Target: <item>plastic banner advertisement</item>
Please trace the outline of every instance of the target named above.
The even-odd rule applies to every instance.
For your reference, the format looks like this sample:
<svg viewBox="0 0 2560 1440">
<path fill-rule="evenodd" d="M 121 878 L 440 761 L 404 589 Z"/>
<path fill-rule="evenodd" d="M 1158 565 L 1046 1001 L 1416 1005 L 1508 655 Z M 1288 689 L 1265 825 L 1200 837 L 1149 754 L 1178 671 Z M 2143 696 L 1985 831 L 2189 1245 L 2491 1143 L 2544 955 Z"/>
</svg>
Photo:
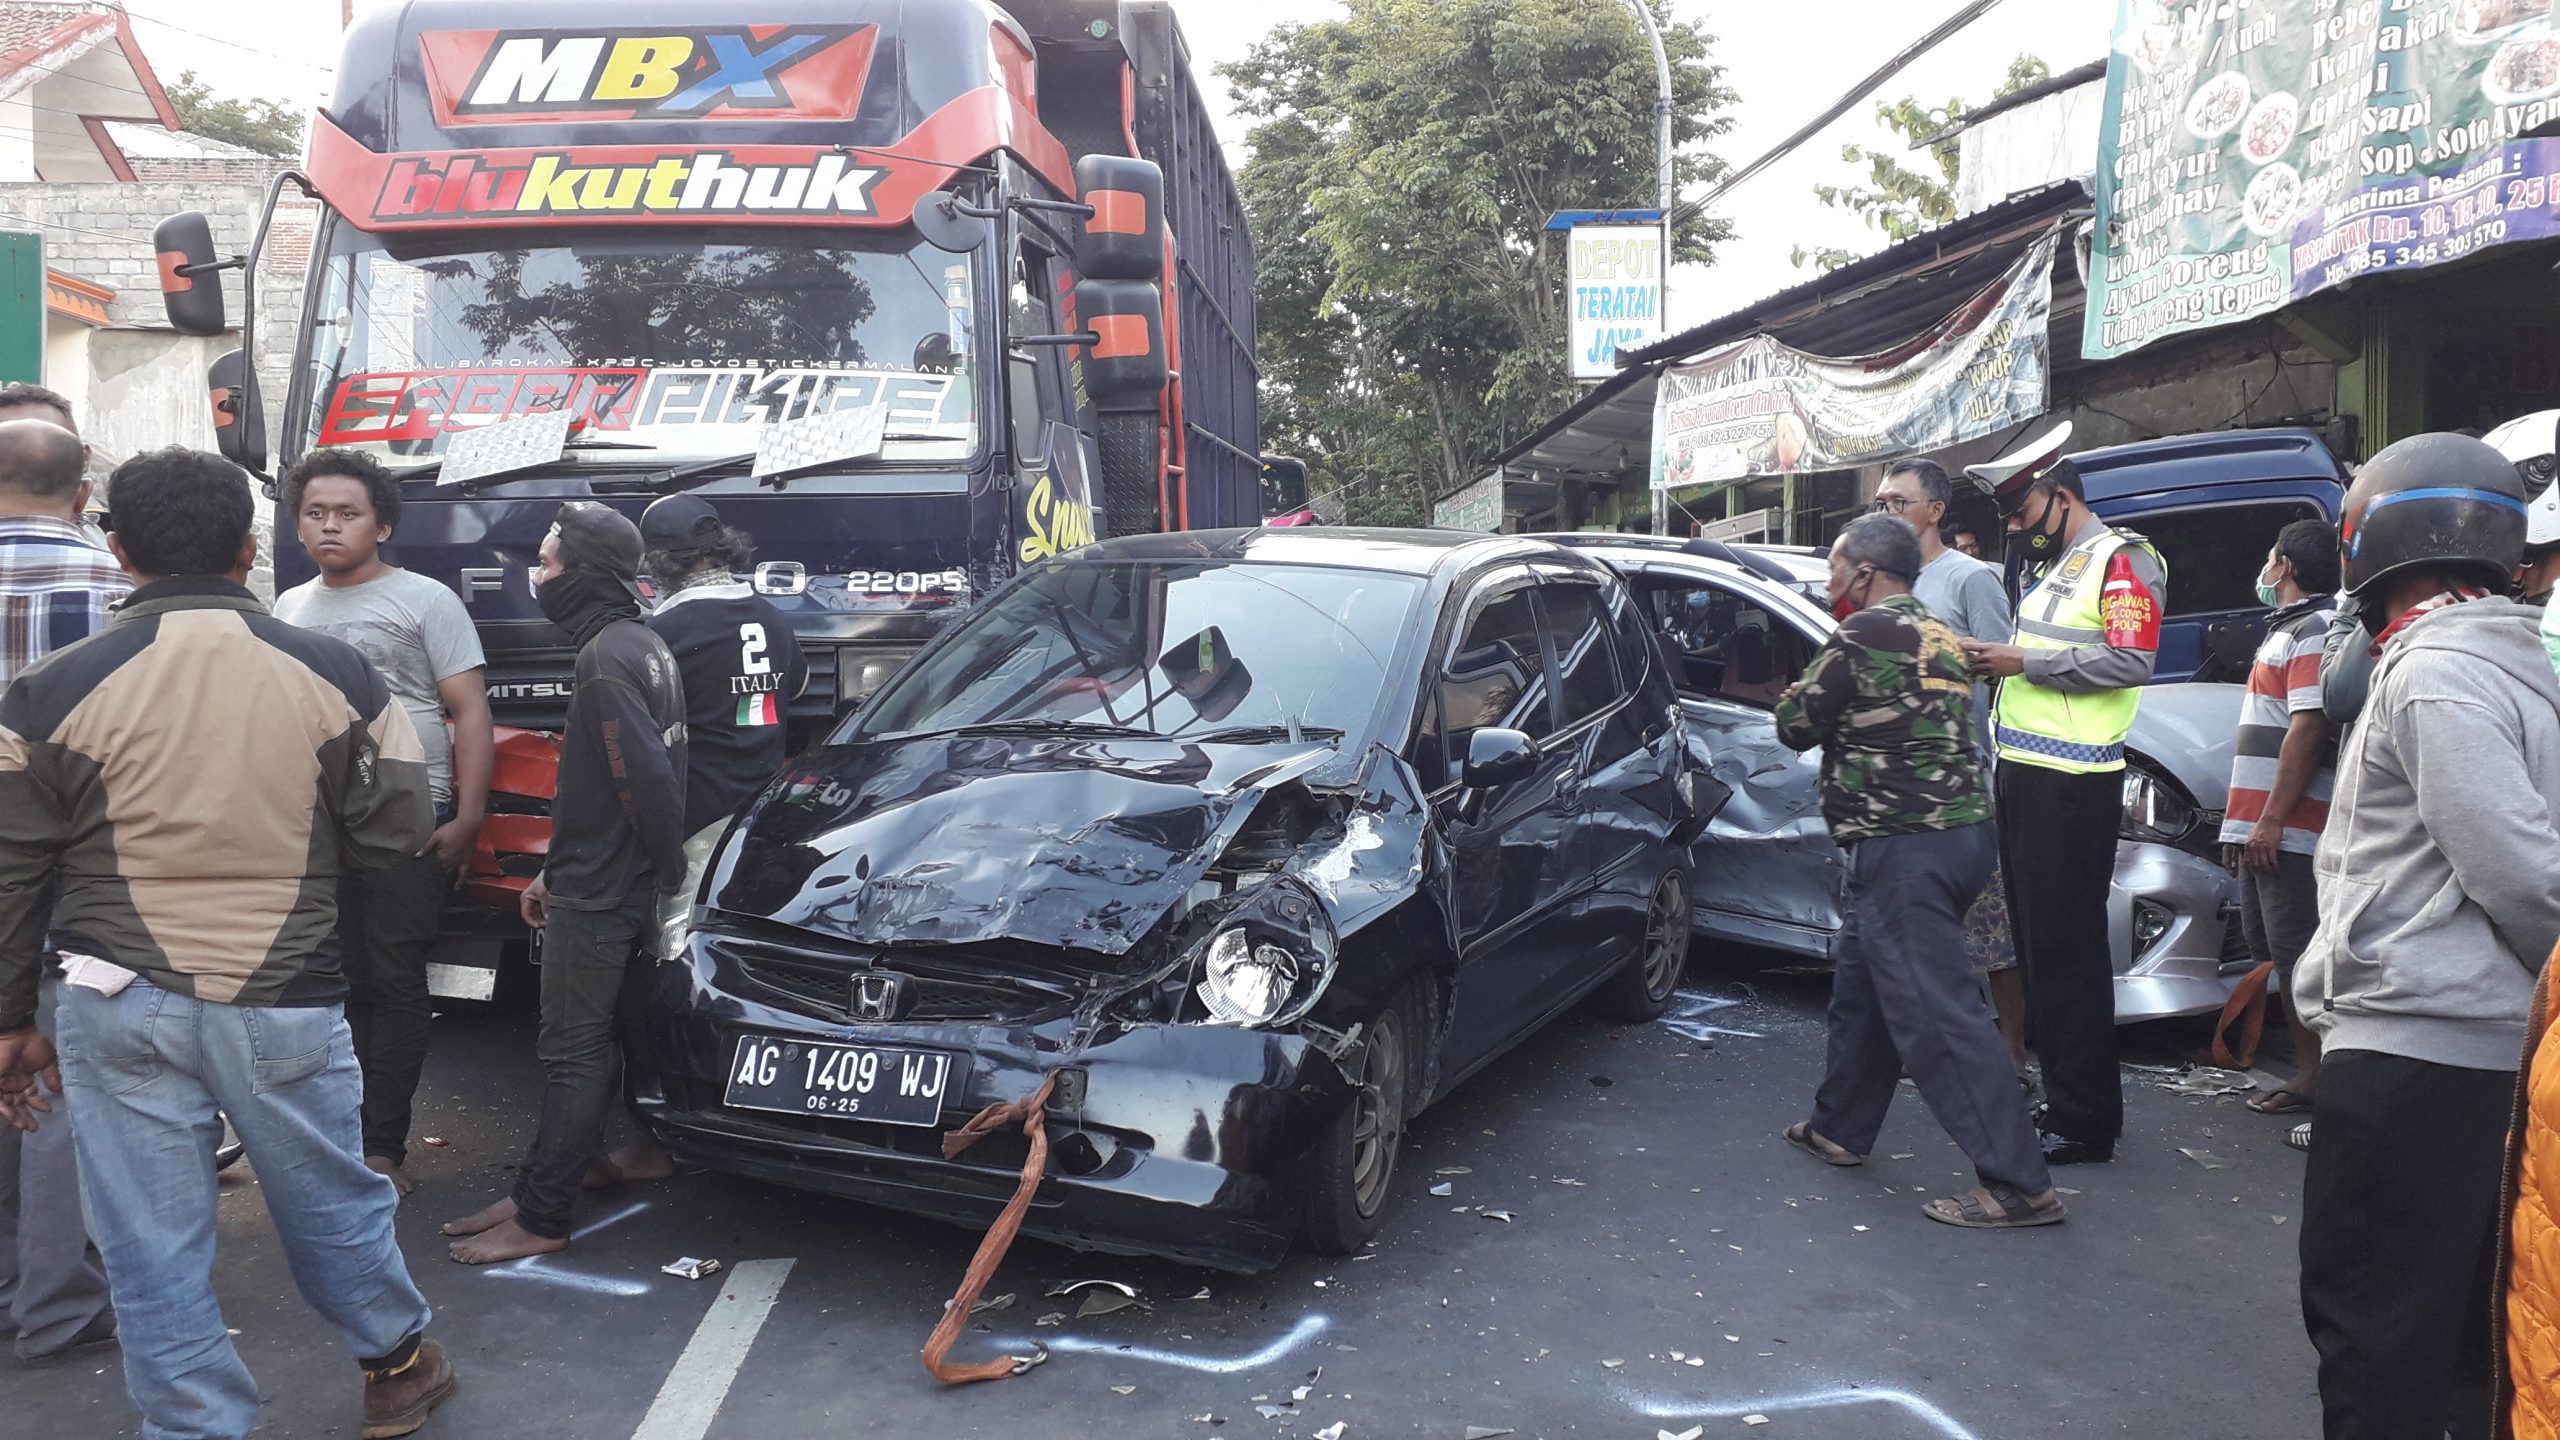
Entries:
<svg viewBox="0 0 2560 1440">
<path fill-rule="evenodd" d="M 1662 373 L 1654 414 L 1653 485 L 1668 489 L 1749 477 L 1834 470 L 1944 448 L 2031 420 L 2046 410 L 2054 236 L 2036 243 L 2005 276 L 1918 339 L 1883 355 L 1843 360 L 1811 355 L 1761 335 Z"/>
<path fill-rule="evenodd" d="M 2560 234 L 2560 139 L 2519 139 L 2560 117 L 2560 16 L 2553 0 L 2220 0 L 2220 4 L 2121 0 L 2109 64 L 2083 352 L 2092 359 L 2121 355 L 2161 338 L 2260 316 L 2361 275 L 2417 269 L 2463 258 L 2490 246 Z"/>
</svg>

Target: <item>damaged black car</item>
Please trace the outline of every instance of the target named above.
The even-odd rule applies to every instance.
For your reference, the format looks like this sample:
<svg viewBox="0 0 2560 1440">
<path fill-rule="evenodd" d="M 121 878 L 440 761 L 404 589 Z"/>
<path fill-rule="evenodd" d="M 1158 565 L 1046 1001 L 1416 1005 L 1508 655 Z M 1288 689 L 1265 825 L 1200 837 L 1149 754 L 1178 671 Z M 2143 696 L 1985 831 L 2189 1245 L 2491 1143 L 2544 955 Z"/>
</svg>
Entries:
<svg viewBox="0 0 2560 1440">
<path fill-rule="evenodd" d="M 1251 1270 L 1277 1263 L 1294 1240 L 1331 1254 L 1357 1249 L 1379 1228 L 1408 1123 L 1473 1072 L 1577 1004 L 1636 1021 L 1667 1007 L 1689 953 L 1691 900 L 1684 847 L 1703 823 L 1669 682 L 1637 609 L 1604 566 L 1544 542 L 1436 532 L 1313 530 L 1203 533 L 1110 540 L 1024 573 L 921 654 L 861 712 L 781 775 L 725 839 L 683 933 L 667 936 L 631 1055 L 634 1101 L 662 1142 L 708 1167 L 981 1226 L 995 1219 L 1020 1182 L 1027 1141 L 1009 1135 L 945 1159 L 942 1137 L 990 1105 L 1020 1103 L 1047 1083 L 1048 1166 L 1022 1228 L 1063 1244 Z"/>
</svg>

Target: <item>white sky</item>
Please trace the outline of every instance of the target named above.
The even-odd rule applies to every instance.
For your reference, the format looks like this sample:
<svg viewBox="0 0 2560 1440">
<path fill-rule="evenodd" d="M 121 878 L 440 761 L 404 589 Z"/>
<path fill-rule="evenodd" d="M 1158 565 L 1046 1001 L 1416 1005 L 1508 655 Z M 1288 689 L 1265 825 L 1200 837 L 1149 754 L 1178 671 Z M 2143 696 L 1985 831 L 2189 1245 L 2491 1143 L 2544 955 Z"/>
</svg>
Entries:
<svg viewBox="0 0 2560 1440">
<path fill-rule="evenodd" d="M 1681 18 L 1706 20 L 1730 86 L 1741 94 L 1733 129 L 1717 146 L 1728 163 L 1740 165 L 1779 142 L 1847 87 L 1953 11 L 1957 0 L 1825 0 L 1814 6 L 1757 0 L 1675 0 Z M 1676 329 L 1702 322 L 1812 277 L 1788 259 L 1796 244 L 1873 250 L 1882 236 L 1814 199 L 1814 185 L 1854 181 L 1858 170 L 1838 159 L 1843 143 L 1895 143 L 1863 105 L 1728 198 L 1722 207 L 1742 231 L 1714 267 L 1679 275 L 1669 313 Z M 323 99 L 336 56 L 340 0 L 259 0 L 260 24 L 239 40 L 216 39 L 202 0 L 125 0 L 146 54 L 165 80 L 190 67 L 221 93 Z M 2033 52 L 2060 71 L 2104 56 L 2116 0 L 2008 0 L 1883 87 L 1879 99 L 1915 94 L 1935 104 L 1959 93 L 1979 102 L 1997 85 L 2013 55 Z M 1214 106 L 1225 109 L 1225 87 L 1208 76 L 1208 67 L 1239 56 L 1276 24 L 1338 15 L 1336 0 L 1175 0 Z M 1231 121 L 1221 127 L 1233 146 L 1241 129 Z M 1630 204 L 1651 203 L 1649 195 L 1626 197 Z M 361 10 L 389 0 L 357 0 Z"/>
</svg>

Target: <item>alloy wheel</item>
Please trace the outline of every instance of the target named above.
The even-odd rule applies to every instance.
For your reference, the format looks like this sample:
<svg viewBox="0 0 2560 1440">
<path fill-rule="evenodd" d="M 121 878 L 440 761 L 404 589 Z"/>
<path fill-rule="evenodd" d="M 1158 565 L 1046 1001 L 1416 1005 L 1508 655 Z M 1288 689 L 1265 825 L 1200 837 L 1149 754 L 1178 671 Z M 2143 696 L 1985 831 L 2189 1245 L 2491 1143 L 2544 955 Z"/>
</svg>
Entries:
<svg viewBox="0 0 2560 1440">
<path fill-rule="evenodd" d="M 1370 1024 L 1364 1077 L 1354 1101 L 1355 1109 L 1352 1137 L 1352 1189 L 1354 1202 L 1362 1217 L 1375 1215 L 1384 1205 L 1405 1126 L 1405 1083 L 1407 1050 L 1402 1011 L 1391 1005 Z"/>
<path fill-rule="evenodd" d="M 1692 921 L 1684 876 L 1673 870 L 1658 883 L 1647 917 L 1642 971 L 1648 995 L 1658 998 L 1666 996 L 1681 976 L 1691 941 Z"/>
</svg>

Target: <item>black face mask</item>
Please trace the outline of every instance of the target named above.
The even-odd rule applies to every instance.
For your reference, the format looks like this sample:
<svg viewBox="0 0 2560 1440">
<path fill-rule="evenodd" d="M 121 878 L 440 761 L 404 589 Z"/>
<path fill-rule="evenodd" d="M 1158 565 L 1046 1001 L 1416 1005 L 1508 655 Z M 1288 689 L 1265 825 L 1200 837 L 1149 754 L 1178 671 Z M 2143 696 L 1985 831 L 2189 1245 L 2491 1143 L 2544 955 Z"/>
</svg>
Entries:
<svg viewBox="0 0 2560 1440">
<path fill-rule="evenodd" d="M 536 586 L 535 597 L 544 614 L 581 649 L 614 620 L 639 618 L 640 607 L 624 583 L 602 570 L 576 565 Z"/>
<path fill-rule="evenodd" d="M 2054 522 L 2064 506 L 2061 496 L 2052 489 L 2046 492 L 2046 509 L 2042 519 L 2036 527 L 2024 533 L 2020 540 L 2029 555 L 2039 558 L 2047 557 L 2062 547 L 2063 537 L 2060 527 Z"/>
</svg>

